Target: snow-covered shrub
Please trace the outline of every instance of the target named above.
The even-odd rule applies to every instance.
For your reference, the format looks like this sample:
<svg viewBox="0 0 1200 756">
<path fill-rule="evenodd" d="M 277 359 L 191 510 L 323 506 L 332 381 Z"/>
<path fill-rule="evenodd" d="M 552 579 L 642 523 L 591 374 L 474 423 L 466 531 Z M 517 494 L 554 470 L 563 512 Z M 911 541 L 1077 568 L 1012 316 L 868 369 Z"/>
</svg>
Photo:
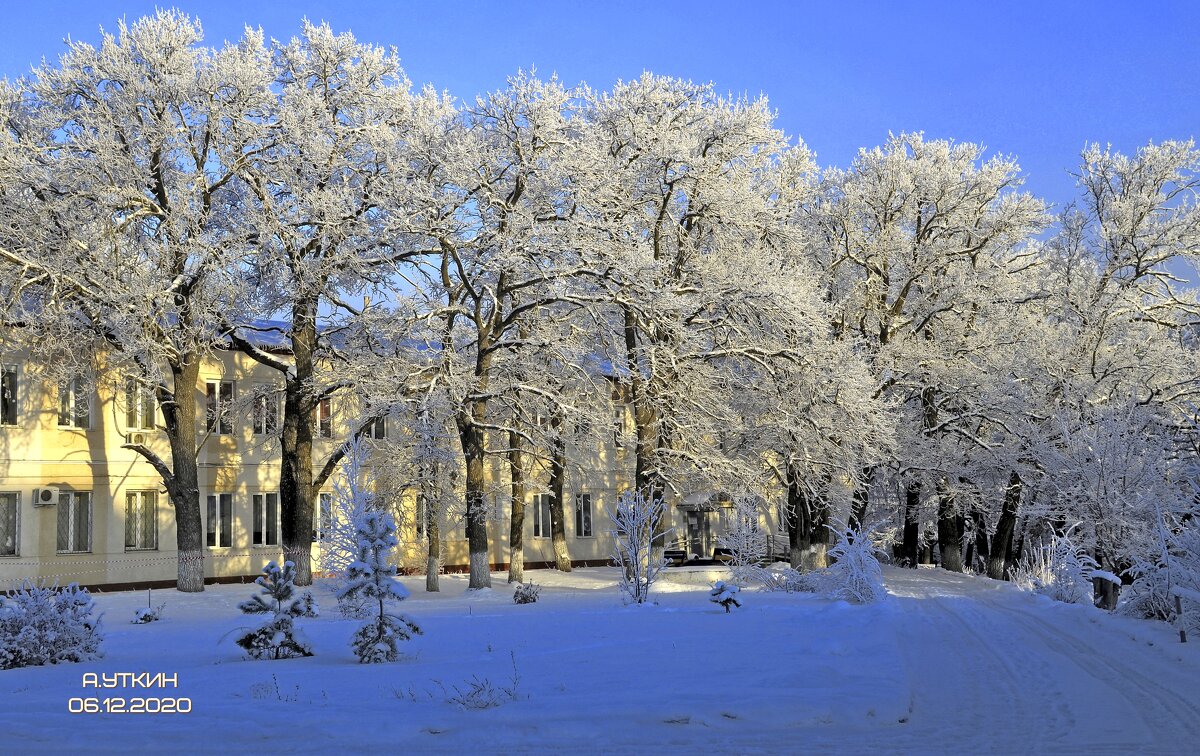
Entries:
<svg viewBox="0 0 1200 756">
<path fill-rule="evenodd" d="M 92 618 L 94 606 L 88 591 L 73 583 L 65 587 L 47 586 L 25 581 L 20 588 L 6 592 L 0 599 L 0 669 L 92 660 L 102 655 L 99 649 L 102 638 L 99 617 Z"/>
<path fill-rule="evenodd" d="M 741 603 L 737 600 L 740 592 L 740 587 L 734 584 L 725 583 L 724 581 L 717 581 L 712 587 L 710 591 L 710 601 L 719 604 L 725 608 L 726 613 L 730 612 L 732 606 L 740 607 Z"/>
<path fill-rule="evenodd" d="M 804 580 L 804 574 L 788 566 L 778 570 L 767 567 L 759 567 L 749 568 L 747 575 L 750 582 L 757 584 L 765 591 L 792 592 L 807 592 L 812 590 L 811 586 Z"/>
<path fill-rule="evenodd" d="M 532 582 L 522 584 L 518 584 L 514 593 L 514 603 L 519 604 L 528 604 L 538 602 L 540 588 Z"/>
<path fill-rule="evenodd" d="M 281 569 L 273 560 L 263 568 L 263 574 L 254 581 L 263 590 L 237 606 L 246 614 L 273 614 L 273 618 L 264 625 L 241 636 L 236 641 L 253 659 L 279 659 L 313 655 L 311 647 L 293 622 L 297 617 L 317 617 L 318 607 L 310 592 L 295 598 L 295 564 L 287 560 Z"/>
<path fill-rule="evenodd" d="M 1188 632 L 1200 632 L 1200 524 L 1194 523 L 1174 529 L 1161 528 L 1161 552 L 1156 560 L 1139 560 L 1128 571 L 1134 582 L 1123 591 L 1118 611 L 1128 615 L 1169 621 Z M 1182 616 L 1176 609 L 1177 595 Z"/>
<path fill-rule="evenodd" d="M 343 578 L 343 586 L 337 594 L 339 603 L 347 601 L 372 608 L 371 619 L 355 633 L 351 647 L 361 663 L 378 663 L 395 661 L 399 657 L 398 641 L 410 639 L 413 634 L 421 634 L 420 628 L 407 616 L 387 612 L 387 602 L 400 602 L 408 597 L 408 591 L 394 579 L 397 571 L 396 566 L 388 563 L 388 556 L 398 544 L 394 519 L 389 513 L 374 511 L 363 511 L 356 516 L 357 552 L 356 559 L 348 565 Z"/>
<path fill-rule="evenodd" d="M 837 542 L 827 553 L 833 563 L 828 567 L 797 576 L 796 583 L 801 589 L 821 594 L 829 598 L 856 603 L 873 603 L 883 599 L 888 595 L 882 579 L 882 570 L 878 555 L 882 552 L 883 544 L 893 539 L 890 531 L 879 531 L 874 525 L 857 531 L 844 525 L 832 529 L 837 537 Z"/>
<path fill-rule="evenodd" d="M 131 624 L 145 624 L 161 620 L 163 611 L 165 608 L 165 603 L 155 607 L 151 607 L 139 608 L 134 611 L 134 617 L 131 621 Z"/>
<path fill-rule="evenodd" d="M 1023 589 L 1041 594 L 1066 603 L 1093 603 L 1093 571 L 1099 567 L 1096 562 L 1071 540 L 1069 532 L 1062 535 L 1051 534 L 1049 541 L 1026 549 L 1020 562 L 1012 569 L 1012 582 Z"/>
<path fill-rule="evenodd" d="M 744 495 L 736 498 L 724 533 L 718 536 L 717 541 L 718 547 L 730 550 L 731 581 L 739 587 L 747 585 L 766 553 L 767 537 L 760 525 L 758 515 L 758 501 L 754 496 Z"/>
<path fill-rule="evenodd" d="M 648 600 L 650 588 L 667 564 L 665 559 L 654 559 L 652 555 L 652 542 L 656 525 L 661 521 L 665 513 L 662 498 L 648 497 L 638 491 L 626 491 L 619 496 L 610 516 L 613 526 L 612 534 L 614 541 L 612 558 L 614 563 L 621 571 L 620 589 L 627 603 L 643 604 Z"/>
</svg>

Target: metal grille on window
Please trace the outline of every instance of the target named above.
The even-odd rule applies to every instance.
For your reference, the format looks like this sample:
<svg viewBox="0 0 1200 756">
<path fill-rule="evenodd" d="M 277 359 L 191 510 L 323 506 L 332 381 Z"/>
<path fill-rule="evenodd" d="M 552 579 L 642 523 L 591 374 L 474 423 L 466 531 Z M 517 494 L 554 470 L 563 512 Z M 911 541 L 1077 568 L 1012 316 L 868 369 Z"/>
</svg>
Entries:
<svg viewBox="0 0 1200 756">
<path fill-rule="evenodd" d="M 15 493 L 0 493 L 0 556 L 17 556 L 17 552 L 19 496 Z"/>
<path fill-rule="evenodd" d="M 57 551 L 62 552 L 90 552 L 91 508 L 91 494 L 87 492 L 62 492 L 57 507 Z"/>
</svg>

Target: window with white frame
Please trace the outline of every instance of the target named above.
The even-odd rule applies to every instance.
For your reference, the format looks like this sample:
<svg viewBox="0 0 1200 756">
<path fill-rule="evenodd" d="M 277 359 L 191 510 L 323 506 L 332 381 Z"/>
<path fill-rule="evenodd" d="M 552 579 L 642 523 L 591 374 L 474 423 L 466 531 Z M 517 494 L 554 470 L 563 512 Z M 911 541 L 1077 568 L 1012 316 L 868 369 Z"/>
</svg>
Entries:
<svg viewBox="0 0 1200 756">
<path fill-rule="evenodd" d="M 18 493 L 12 492 L 0 492 L 0 556 L 18 556 L 18 527 L 20 498 Z"/>
<path fill-rule="evenodd" d="M 279 498 L 277 493 L 254 494 L 252 498 L 253 512 L 253 546 L 279 546 Z"/>
<path fill-rule="evenodd" d="M 90 492 L 61 492 L 57 506 L 57 552 L 63 553 L 91 552 L 92 497 Z"/>
<path fill-rule="evenodd" d="M 211 433 L 225 435 L 232 434 L 232 405 L 234 397 L 234 384 L 230 381 L 207 381 L 206 386 L 206 430 Z"/>
<path fill-rule="evenodd" d="M 19 398 L 18 387 L 19 374 L 16 365 L 0 365 L 0 425 L 16 425 L 18 420 L 18 402 Z"/>
<path fill-rule="evenodd" d="M 318 506 L 314 512 L 313 533 L 313 540 L 322 540 L 328 535 L 333 513 L 333 498 L 331 493 L 321 492 L 318 498 Z"/>
<path fill-rule="evenodd" d="M 268 384 L 258 384 L 254 389 L 253 412 L 253 434 L 258 435 L 273 435 L 278 431 L 279 423 L 279 401 L 274 387 Z"/>
<path fill-rule="evenodd" d="M 125 400 L 126 426 L 127 430 L 153 430 L 155 426 L 155 398 L 153 389 L 132 377 L 127 379 L 125 387 Z"/>
<path fill-rule="evenodd" d="M 553 496 L 548 494 L 537 494 L 533 496 L 534 531 L 532 536 L 536 537 L 547 538 L 551 536 L 551 522 L 550 507 Z"/>
<path fill-rule="evenodd" d="M 58 423 L 60 427 L 80 428 L 84 429 L 90 428 L 91 420 L 89 393 L 86 382 L 81 377 L 76 377 L 62 383 L 59 388 L 59 419 Z"/>
<path fill-rule="evenodd" d="M 211 548 L 231 546 L 232 514 L 233 495 L 229 493 L 215 493 L 207 495 L 206 545 Z"/>
<path fill-rule="evenodd" d="M 332 406 L 330 397 L 326 397 L 319 400 L 316 409 L 316 435 L 321 438 L 332 438 Z"/>
<path fill-rule="evenodd" d="M 364 431 L 363 436 L 370 439 L 381 440 L 386 438 L 386 417 L 378 417 L 368 423 Z"/>
<path fill-rule="evenodd" d="M 593 532 L 592 526 L 593 516 L 592 499 L 590 493 L 581 493 L 576 493 L 575 520 L 575 531 L 576 537 L 593 537 Z"/>
<path fill-rule="evenodd" d="M 126 497 L 125 548 L 129 550 L 152 550 L 157 548 L 157 528 L 156 515 L 157 491 L 128 491 Z"/>
</svg>

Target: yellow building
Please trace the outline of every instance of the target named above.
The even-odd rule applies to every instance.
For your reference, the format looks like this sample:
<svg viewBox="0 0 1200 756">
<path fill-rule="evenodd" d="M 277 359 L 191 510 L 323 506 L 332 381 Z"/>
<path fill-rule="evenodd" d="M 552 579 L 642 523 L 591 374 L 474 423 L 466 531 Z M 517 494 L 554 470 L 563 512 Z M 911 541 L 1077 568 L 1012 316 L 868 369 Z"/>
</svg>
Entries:
<svg viewBox="0 0 1200 756">
<path fill-rule="evenodd" d="M 158 412 L 147 390 L 115 373 L 62 385 L 44 376 L 24 353 L 0 354 L 0 591 L 28 579 L 111 586 L 174 585 L 177 559 L 174 514 L 158 474 L 143 458 L 123 444 L 136 441 L 169 458 L 165 435 L 155 428 Z M 205 541 L 205 575 L 212 580 L 241 580 L 257 574 L 268 560 L 280 560 L 278 494 L 280 451 L 274 436 L 280 413 L 278 374 L 237 351 L 221 351 L 204 361 L 194 395 L 200 433 L 198 462 Z M 617 433 L 610 433 L 595 449 L 568 448 L 564 514 L 568 551 L 575 564 L 607 564 L 612 552 L 609 512 L 621 490 L 628 488 L 633 476 L 633 451 L 622 447 Z M 667 514 L 674 548 L 707 556 L 720 529 L 719 508 L 696 503 L 713 500 L 710 492 L 700 492 L 673 503 Z M 552 564 L 547 469 L 536 463 L 529 475 L 524 538 L 525 565 L 530 568 Z M 509 551 L 509 486 L 505 460 L 488 460 L 493 485 L 488 530 L 493 568 L 505 569 Z M 424 571 L 426 548 L 415 496 L 407 492 L 398 501 L 402 568 L 413 573 Z M 353 410 L 334 401 L 322 404 L 314 448 L 315 462 L 318 466 L 349 433 Z M 469 560 L 462 516 L 450 511 L 440 525 L 444 569 L 464 569 Z M 332 507 L 332 488 L 320 492 L 314 529 L 319 532 Z M 391 442 L 386 424 L 403 421 L 391 417 L 373 429 L 369 443 L 379 448 Z M 628 409 L 619 403 L 614 409 L 616 422 L 628 422 Z M 320 546 L 314 546 L 314 566 L 320 567 Z M 772 539 L 776 552 L 781 538 L 776 532 Z"/>
</svg>

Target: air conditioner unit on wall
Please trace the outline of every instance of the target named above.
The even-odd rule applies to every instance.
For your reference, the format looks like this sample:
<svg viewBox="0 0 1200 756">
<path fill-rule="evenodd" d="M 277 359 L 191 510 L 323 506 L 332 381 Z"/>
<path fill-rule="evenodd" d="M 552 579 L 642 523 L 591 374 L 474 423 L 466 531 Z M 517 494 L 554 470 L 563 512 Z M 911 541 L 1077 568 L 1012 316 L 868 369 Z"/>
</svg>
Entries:
<svg viewBox="0 0 1200 756">
<path fill-rule="evenodd" d="M 59 500 L 61 488 L 45 488 L 33 489 L 33 506 L 38 507 L 50 506 L 57 504 Z"/>
<path fill-rule="evenodd" d="M 126 433 L 125 440 L 126 445 L 144 445 L 146 442 L 146 434 L 141 432 Z"/>
</svg>

